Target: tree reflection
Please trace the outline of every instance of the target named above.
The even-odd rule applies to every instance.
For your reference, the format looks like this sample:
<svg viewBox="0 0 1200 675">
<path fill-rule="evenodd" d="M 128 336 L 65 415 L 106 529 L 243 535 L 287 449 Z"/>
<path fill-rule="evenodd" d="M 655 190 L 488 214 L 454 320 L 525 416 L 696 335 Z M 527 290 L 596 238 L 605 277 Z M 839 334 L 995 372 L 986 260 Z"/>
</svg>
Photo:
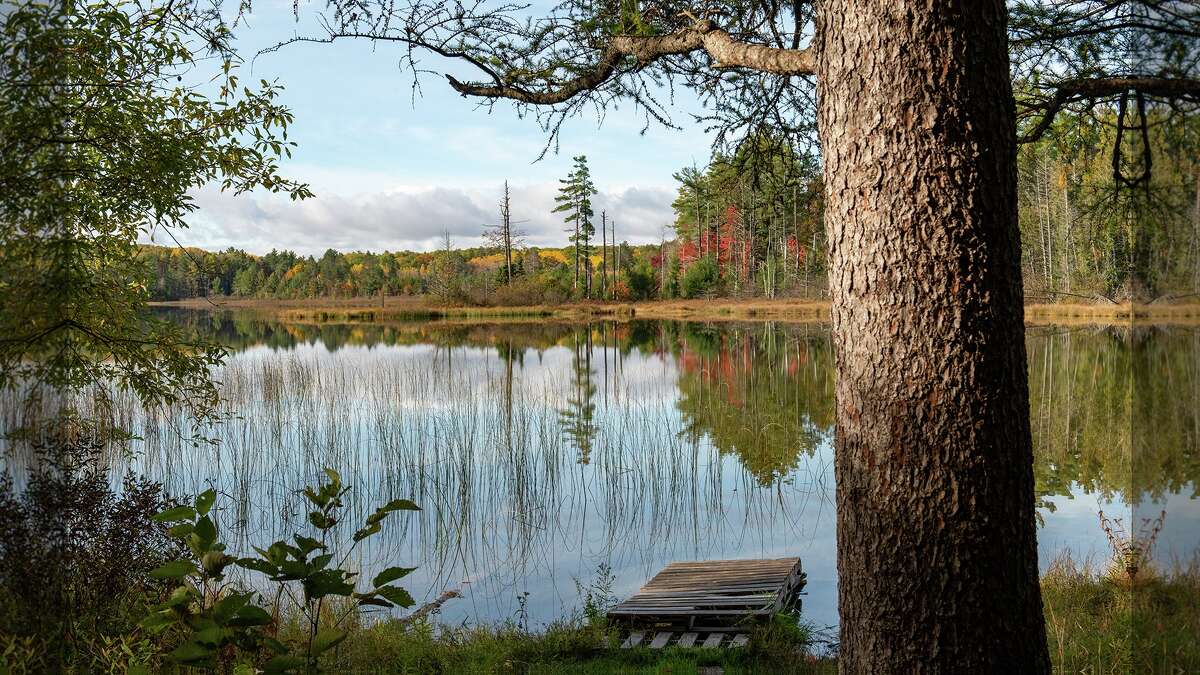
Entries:
<svg viewBox="0 0 1200 675">
<path fill-rule="evenodd" d="M 678 354 L 680 403 L 688 434 L 696 439 L 706 435 L 719 451 L 737 456 L 748 471 L 762 484 L 766 485 L 790 474 L 797 467 L 802 455 L 812 456 L 821 442 L 831 439 L 833 424 L 833 367 L 828 332 L 819 326 L 784 326 L 772 323 L 729 326 L 686 324 L 682 327 Z"/>
</svg>

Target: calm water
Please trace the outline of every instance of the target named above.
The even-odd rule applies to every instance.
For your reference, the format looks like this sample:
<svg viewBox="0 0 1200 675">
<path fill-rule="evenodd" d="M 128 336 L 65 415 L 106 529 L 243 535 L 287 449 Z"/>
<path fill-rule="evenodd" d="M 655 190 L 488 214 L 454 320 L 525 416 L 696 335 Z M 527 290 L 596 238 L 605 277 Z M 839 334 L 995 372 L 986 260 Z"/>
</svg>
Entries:
<svg viewBox="0 0 1200 675">
<path fill-rule="evenodd" d="M 220 376 L 232 418 L 210 432 L 220 443 L 195 446 L 179 436 L 187 421 L 167 414 L 131 417 L 141 436 L 134 466 L 182 494 L 214 485 L 224 493 L 223 532 L 239 549 L 287 536 L 303 524 L 306 508 L 295 492 L 328 464 L 355 485 L 356 521 L 387 498 L 412 497 L 424 511 L 399 517 L 354 560 L 366 573 L 388 564 L 420 567 L 407 584 L 419 601 L 459 587 L 466 596 L 446 606 L 442 619 L 455 623 L 512 618 L 523 603 L 534 626 L 581 607 L 579 584 L 594 583 L 602 566 L 612 568 L 614 595 L 625 597 L 672 560 L 800 555 L 809 577 L 804 613 L 818 625 L 836 625 L 835 523 L 832 460 L 832 353 L 827 327 L 819 324 L 634 322 L 575 325 L 540 322 L 504 324 L 283 325 L 243 316 L 178 313 L 177 321 L 234 349 Z M 1067 550 L 1078 559 L 1107 560 L 1109 548 L 1096 516 L 1099 509 L 1128 525 L 1168 510 L 1155 554 L 1165 565 L 1194 556 L 1200 535 L 1200 509 L 1195 488 L 1200 466 L 1200 330 L 1194 327 L 1123 328 L 1031 327 L 1028 340 L 1042 566 Z"/>
</svg>

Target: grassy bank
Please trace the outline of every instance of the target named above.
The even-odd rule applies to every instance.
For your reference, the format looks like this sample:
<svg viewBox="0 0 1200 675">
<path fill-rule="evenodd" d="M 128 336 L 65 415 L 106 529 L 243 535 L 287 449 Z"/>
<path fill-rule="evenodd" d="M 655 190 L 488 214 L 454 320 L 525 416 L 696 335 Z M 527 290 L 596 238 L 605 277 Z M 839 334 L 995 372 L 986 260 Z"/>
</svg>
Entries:
<svg viewBox="0 0 1200 675">
<path fill-rule="evenodd" d="M 758 673 L 820 675 L 836 673 L 836 659 L 828 655 L 822 638 L 790 619 L 781 619 L 753 632 L 748 648 L 737 650 L 618 648 L 619 632 L 601 620 L 589 621 L 581 616 L 532 631 L 514 620 L 491 626 L 449 626 L 360 617 L 351 622 L 346 640 L 322 659 L 322 672 L 400 675 L 432 675 L 444 673 L 610 675 L 725 675 Z M 1064 556 L 1052 564 L 1042 579 L 1048 645 L 1055 674 L 1168 674 L 1200 671 L 1200 646 L 1194 637 L 1200 633 L 1200 564 L 1195 563 L 1166 572 L 1143 570 L 1134 581 L 1119 572 L 1102 571 Z M 93 636 L 79 656 L 86 667 L 74 672 L 200 672 L 173 668 L 160 656 L 174 646 L 169 635 L 150 638 L 133 626 L 127 634 Z M 0 672 L 17 674 L 41 672 L 39 653 L 53 647 L 34 638 L 0 634 Z M 284 641 L 301 639 L 299 625 L 283 617 L 271 631 Z M 234 668 L 246 658 L 229 658 L 222 672 L 253 672 Z"/>
<path fill-rule="evenodd" d="M 1200 565 L 1194 559 L 1191 564 L 1165 572 L 1151 568 L 1144 569 L 1133 578 L 1116 569 L 1097 570 L 1092 564 L 1077 562 L 1064 555 L 1054 562 L 1044 575 L 1042 584 L 1048 642 L 1055 673 L 1127 674 L 1166 674 L 1200 672 L 1200 597 Z"/>
<path fill-rule="evenodd" d="M 829 321 L 829 301 L 816 299 L 709 299 L 654 301 L 619 303 L 583 302 L 558 305 L 494 306 L 448 306 L 420 297 L 398 297 L 384 300 L 365 298 L 331 298 L 279 300 L 225 298 L 211 299 L 201 298 L 153 304 L 157 306 L 207 310 L 220 309 L 258 312 L 283 321 L 311 322 L 348 321 L 372 322 L 445 319 L 534 320 L 544 319 L 577 320 L 594 318 L 695 320 L 700 321 L 738 320 L 770 320 L 804 322 Z M 1125 322 L 1200 323 L 1200 303 L 1155 304 L 1146 305 L 1097 303 L 1028 304 L 1025 309 L 1026 321 L 1032 324 L 1099 324 Z"/>
</svg>

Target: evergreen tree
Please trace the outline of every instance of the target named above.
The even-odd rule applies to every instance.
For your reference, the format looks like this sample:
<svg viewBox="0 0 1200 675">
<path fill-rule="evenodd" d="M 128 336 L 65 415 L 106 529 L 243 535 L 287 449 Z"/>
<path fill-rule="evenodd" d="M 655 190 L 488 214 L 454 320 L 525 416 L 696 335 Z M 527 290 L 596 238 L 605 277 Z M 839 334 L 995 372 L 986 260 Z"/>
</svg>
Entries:
<svg viewBox="0 0 1200 675">
<path fill-rule="evenodd" d="M 594 233 L 592 218 L 594 214 L 591 199 L 597 192 L 593 183 L 585 154 L 574 157 L 574 168 L 565 179 L 560 180 L 561 186 L 555 200 L 557 205 L 553 213 L 565 213 L 564 221 L 568 224 L 569 239 L 574 249 L 574 290 L 579 291 L 580 267 L 581 260 L 590 266 L 590 241 Z M 590 295 L 590 273 L 585 278 L 585 294 Z"/>
</svg>

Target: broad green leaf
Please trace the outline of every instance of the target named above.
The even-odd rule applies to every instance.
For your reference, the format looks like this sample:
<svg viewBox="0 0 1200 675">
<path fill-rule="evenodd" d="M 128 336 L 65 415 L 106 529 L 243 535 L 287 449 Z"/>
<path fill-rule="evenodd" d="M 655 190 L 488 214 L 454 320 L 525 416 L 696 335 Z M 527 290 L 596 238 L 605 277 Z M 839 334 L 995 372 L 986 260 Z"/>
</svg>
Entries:
<svg viewBox="0 0 1200 675">
<path fill-rule="evenodd" d="M 335 646 L 344 640 L 348 635 L 347 631 L 333 628 L 327 628 L 319 631 L 313 640 L 310 650 L 311 656 L 317 656 Z"/>
<path fill-rule="evenodd" d="M 237 561 L 237 565 L 243 568 L 256 571 L 273 576 L 278 574 L 278 566 L 271 563 L 265 560 L 254 558 L 242 558 Z"/>
<path fill-rule="evenodd" d="M 394 499 L 378 509 L 378 511 L 387 512 L 388 513 L 399 510 L 409 510 L 418 511 L 422 509 L 413 501 L 406 499 Z"/>
<path fill-rule="evenodd" d="M 209 512 L 215 501 L 216 493 L 214 489 L 209 489 L 197 496 L 195 500 L 195 509 L 198 514 L 205 515 Z"/>
<path fill-rule="evenodd" d="M 305 666 L 305 661 L 302 657 L 284 654 L 273 658 L 264 665 L 264 672 L 268 675 L 273 675 L 293 672 Z"/>
<path fill-rule="evenodd" d="M 341 483 L 341 479 L 339 474 L 334 469 L 326 467 L 324 470 L 325 473 L 335 487 L 340 487 Z"/>
<path fill-rule="evenodd" d="M 191 561 L 185 560 L 179 560 L 167 563 L 153 570 L 149 574 L 150 577 L 160 579 L 177 578 L 186 576 L 190 574 L 196 573 L 197 569 Z"/>
<path fill-rule="evenodd" d="M 198 631 L 193 634 L 192 639 L 194 642 L 204 646 L 217 647 L 221 646 L 228 634 L 224 629 L 218 626 L 212 626 Z"/>
<path fill-rule="evenodd" d="M 175 613 L 169 610 L 165 610 L 155 612 L 145 617 L 139 622 L 139 626 L 148 631 L 151 635 L 155 635 L 161 632 L 169 626 L 175 623 Z"/>
<path fill-rule="evenodd" d="M 333 527 L 336 523 L 336 519 L 327 516 L 323 513 L 319 511 L 312 511 L 309 515 L 309 522 L 315 527 L 321 530 L 327 530 Z"/>
<path fill-rule="evenodd" d="M 356 597 L 360 606 L 365 606 L 367 605 L 389 608 L 395 605 L 383 599 L 369 595 L 356 596 Z"/>
<path fill-rule="evenodd" d="M 242 627 L 268 625 L 272 622 L 272 616 L 264 609 L 255 605 L 247 605 L 239 609 L 237 613 L 227 624 L 231 626 Z"/>
<path fill-rule="evenodd" d="M 216 540 L 217 534 L 216 526 L 208 516 L 202 516 L 196 523 L 193 535 L 198 538 L 198 543 L 202 551 L 207 551 Z"/>
<path fill-rule="evenodd" d="M 385 586 L 378 589 L 374 592 L 400 607 L 407 608 L 413 606 L 415 601 L 409 593 L 402 588 L 394 586 Z"/>
<path fill-rule="evenodd" d="M 187 642 L 170 653 L 168 658 L 174 661 L 182 663 L 194 663 L 206 660 L 212 658 L 216 653 L 217 649 L 193 642 Z"/>
<path fill-rule="evenodd" d="M 194 530 L 194 524 L 190 522 L 183 522 L 169 528 L 167 533 L 171 536 L 177 538 L 183 538 L 189 536 Z"/>
<path fill-rule="evenodd" d="M 404 577 L 418 568 L 389 567 L 381 572 L 374 578 L 372 583 L 375 588 L 381 587 L 391 582 Z"/>
<path fill-rule="evenodd" d="M 326 546 L 319 541 L 309 537 L 297 534 L 294 538 L 299 549 L 305 555 L 306 555 L 314 550 L 327 548 Z"/>
<path fill-rule="evenodd" d="M 307 599 L 318 599 L 329 595 L 348 596 L 354 592 L 354 585 L 345 581 L 345 573 L 341 570 L 333 569 L 316 572 L 301 580 Z"/>
<path fill-rule="evenodd" d="M 216 602 L 213 606 L 211 611 L 213 619 L 218 625 L 224 625 L 248 603 L 250 598 L 250 594 L 234 593 L 230 593 Z"/>
<path fill-rule="evenodd" d="M 170 522 L 184 520 L 190 520 L 195 518 L 196 514 L 195 510 L 188 506 L 178 506 L 161 512 L 151 517 L 151 519 L 157 522 Z"/>
<path fill-rule="evenodd" d="M 310 487 L 305 487 L 303 493 L 307 499 L 316 505 L 322 507 L 328 503 L 329 498 L 323 493 L 319 493 L 315 491 Z"/>
</svg>

